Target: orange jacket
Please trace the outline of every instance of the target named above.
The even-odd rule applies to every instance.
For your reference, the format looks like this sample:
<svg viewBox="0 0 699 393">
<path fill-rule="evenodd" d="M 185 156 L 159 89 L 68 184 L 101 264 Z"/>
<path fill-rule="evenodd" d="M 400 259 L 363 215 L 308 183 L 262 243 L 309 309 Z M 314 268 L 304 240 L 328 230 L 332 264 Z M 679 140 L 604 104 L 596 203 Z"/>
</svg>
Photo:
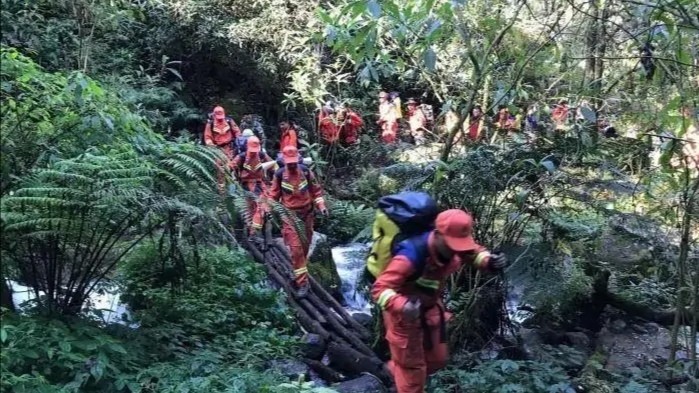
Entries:
<svg viewBox="0 0 699 393">
<path fill-rule="evenodd" d="M 303 166 L 299 165 L 298 170 L 292 173 L 286 167 L 277 170 L 272 181 L 272 184 L 268 192 L 267 197 L 272 200 L 281 202 L 283 206 L 289 209 L 297 211 L 310 211 L 314 204 L 321 210 L 325 209 L 325 205 L 322 188 L 313 174 L 309 169 Z"/>
<path fill-rule="evenodd" d="M 298 148 L 297 133 L 294 127 L 289 127 L 288 129 L 282 132 L 280 142 L 280 147 L 279 151 L 283 151 L 286 146 L 293 146 Z"/>
<path fill-rule="evenodd" d="M 321 111 L 319 115 L 319 127 L 320 135 L 323 140 L 328 143 L 333 143 L 337 141 L 339 137 L 340 131 L 342 124 L 337 121 L 335 116 L 326 114 Z"/>
<path fill-rule="evenodd" d="M 227 118 L 223 120 L 211 122 L 207 122 L 204 133 L 206 145 L 215 145 L 220 147 L 223 146 L 228 145 L 236 138 L 240 135 L 240 130 L 234 120 Z"/>
<path fill-rule="evenodd" d="M 408 114 L 408 121 L 410 126 L 410 130 L 413 132 L 423 131 L 426 129 L 427 121 L 426 117 L 423 112 L 421 108 L 416 108 L 412 110 L 409 109 Z"/>
<path fill-rule="evenodd" d="M 396 246 L 396 252 L 386 268 L 379 276 L 373 285 L 371 293 L 374 300 L 383 310 L 394 314 L 401 313 L 404 305 L 410 300 L 420 300 L 424 308 L 429 308 L 439 302 L 444 283 L 448 276 L 455 272 L 465 263 L 470 263 L 482 270 L 487 269 L 491 254 L 481 245 L 469 255 L 462 257 L 455 254 L 451 260 L 445 263 L 440 261 L 434 245 L 434 232 L 430 231 L 403 241 Z"/>
<path fill-rule="evenodd" d="M 564 105 L 557 105 L 553 110 L 551 116 L 554 121 L 558 123 L 562 123 L 566 122 L 568 115 L 568 107 Z"/>
<path fill-rule="evenodd" d="M 255 182 L 263 182 L 265 177 L 265 172 L 262 166 L 262 163 L 273 161 L 266 153 L 261 152 L 259 153 L 251 153 L 251 157 L 245 153 L 241 153 L 236 156 L 232 162 L 231 167 L 235 174 L 237 179 L 242 183 Z M 278 167 L 276 164 L 270 167 L 267 171 L 270 174 L 274 174 Z"/>
<path fill-rule="evenodd" d="M 340 135 L 345 143 L 354 143 L 357 139 L 359 134 L 359 130 L 364 126 L 364 122 L 362 118 L 354 111 L 349 110 L 346 112 L 346 116 L 344 124 L 341 128 Z"/>
</svg>

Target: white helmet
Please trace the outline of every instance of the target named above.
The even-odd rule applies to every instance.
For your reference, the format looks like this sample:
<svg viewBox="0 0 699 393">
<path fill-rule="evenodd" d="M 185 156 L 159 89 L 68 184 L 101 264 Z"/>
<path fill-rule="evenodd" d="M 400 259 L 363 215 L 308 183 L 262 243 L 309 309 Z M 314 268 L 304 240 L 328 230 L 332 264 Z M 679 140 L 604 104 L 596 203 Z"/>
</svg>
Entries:
<svg viewBox="0 0 699 393">
<path fill-rule="evenodd" d="M 254 136 L 254 132 L 250 129 L 246 129 L 242 132 L 242 136 L 245 137 L 249 137 Z"/>
</svg>

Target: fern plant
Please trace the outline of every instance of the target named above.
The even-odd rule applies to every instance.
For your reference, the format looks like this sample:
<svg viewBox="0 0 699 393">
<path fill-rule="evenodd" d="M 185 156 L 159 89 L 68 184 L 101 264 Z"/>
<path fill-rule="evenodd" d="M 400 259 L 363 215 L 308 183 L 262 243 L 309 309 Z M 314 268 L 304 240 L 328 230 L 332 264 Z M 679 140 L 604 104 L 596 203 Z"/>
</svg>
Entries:
<svg viewBox="0 0 699 393">
<path fill-rule="evenodd" d="M 2 249 L 20 272 L 23 280 L 32 287 L 39 303 L 50 313 L 77 314 L 90 293 L 114 268 L 131 249 L 146 237 L 163 228 L 164 223 L 176 221 L 182 222 L 211 217 L 199 206 L 187 202 L 185 197 L 194 189 L 212 194 L 214 188 L 210 174 L 206 173 L 206 153 L 194 149 L 188 153 L 178 152 L 178 148 L 164 144 L 172 150 L 167 157 L 141 156 L 133 152 L 105 155 L 90 151 L 75 159 L 61 160 L 47 168 L 39 169 L 23 179 L 21 188 L 2 200 L 1 211 L 3 236 Z"/>
</svg>

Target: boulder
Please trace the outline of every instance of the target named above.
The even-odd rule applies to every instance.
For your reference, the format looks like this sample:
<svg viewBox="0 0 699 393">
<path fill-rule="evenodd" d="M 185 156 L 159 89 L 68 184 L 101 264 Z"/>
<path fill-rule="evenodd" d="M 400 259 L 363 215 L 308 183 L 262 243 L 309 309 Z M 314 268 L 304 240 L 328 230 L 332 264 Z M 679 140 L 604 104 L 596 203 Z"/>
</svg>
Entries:
<svg viewBox="0 0 699 393">
<path fill-rule="evenodd" d="M 302 345 L 304 356 L 310 359 L 316 360 L 320 360 L 323 356 L 326 350 L 327 344 L 326 342 L 320 335 L 311 333 L 306 333 L 302 338 Z"/>
<path fill-rule="evenodd" d="M 567 345 L 580 351 L 585 352 L 589 351 L 591 347 L 591 341 L 589 337 L 585 333 L 579 332 L 568 332 L 564 334 L 564 340 Z"/>
<path fill-rule="evenodd" d="M 388 391 L 378 378 L 370 374 L 366 373 L 357 378 L 339 383 L 331 387 L 339 393 L 388 393 Z"/>
<path fill-rule="evenodd" d="M 332 257 L 332 249 L 325 235 L 314 233 L 308 260 L 309 262 L 309 272 L 333 297 L 339 301 L 343 301 L 341 290 L 342 283 L 335 264 Z"/>
<path fill-rule="evenodd" d="M 277 359 L 267 362 L 267 368 L 284 376 L 291 379 L 298 379 L 299 375 L 303 375 L 306 380 L 308 380 L 310 375 L 309 371 L 309 367 L 304 363 L 300 361 L 292 359 Z"/>
</svg>

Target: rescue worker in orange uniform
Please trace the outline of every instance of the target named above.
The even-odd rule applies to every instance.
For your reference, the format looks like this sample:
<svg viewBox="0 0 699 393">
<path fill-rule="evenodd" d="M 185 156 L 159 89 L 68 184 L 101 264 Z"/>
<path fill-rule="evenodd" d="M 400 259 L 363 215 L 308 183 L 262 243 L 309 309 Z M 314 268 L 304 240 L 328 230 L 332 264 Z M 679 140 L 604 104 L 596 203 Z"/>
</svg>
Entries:
<svg viewBox="0 0 699 393">
<path fill-rule="evenodd" d="M 506 267 L 507 260 L 504 254 L 492 254 L 473 240 L 473 218 L 467 213 L 456 208 L 439 213 L 435 222 L 435 229 L 402 241 L 396 246 L 394 255 L 386 268 L 373 284 L 372 297 L 382 309 L 391 356 L 388 366 L 393 375 L 398 393 L 424 393 L 427 376 L 446 365 L 448 357 L 445 322 L 451 317 L 445 312 L 441 299 L 441 293 L 447 278 L 465 263 L 470 263 L 482 270 L 496 271 Z"/>
<path fill-rule="evenodd" d="M 359 114 L 350 109 L 342 106 L 338 111 L 337 116 L 338 122 L 341 124 L 339 137 L 343 144 L 348 145 L 353 145 L 359 142 L 358 138 L 359 136 L 359 131 L 364 125 L 363 120 Z"/>
<path fill-rule="evenodd" d="M 407 109 L 408 121 L 410 128 L 410 133 L 413 138 L 415 145 L 421 145 L 425 143 L 425 138 L 424 134 L 427 129 L 427 119 L 422 109 L 418 105 L 418 101 L 413 98 L 409 98 L 407 102 Z"/>
<path fill-rule="evenodd" d="M 307 256 L 313 233 L 314 217 L 314 206 L 324 215 L 328 214 L 323 195 L 323 190 L 312 172 L 300 163 L 297 147 L 288 146 L 283 149 L 284 168 L 278 169 L 273 178 L 272 184 L 267 194 L 268 199 L 279 202 L 299 218 L 304 225 L 305 231 L 303 238 L 297 231 L 292 218 L 283 219 L 282 234 L 285 243 L 290 249 L 293 271 L 295 279 L 295 285 L 298 291 L 297 295 L 303 298 L 308 292 L 309 288 L 307 264 Z M 255 224 L 256 228 L 261 228 L 261 215 L 257 215 Z M 269 207 L 264 207 L 265 211 L 269 211 Z"/>
<path fill-rule="evenodd" d="M 384 143 L 395 143 L 397 139 L 398 127 L 396 108 L 393 103 L 389 101 L 388 93 L 383 91 L 379 93 L 379 119 L 377 122 L 381 128 L 381 138 Z"/>
<path fill-rule="evenodd" d="M 480 132 L 481 121 L 483 117 L 482 109 L 480 105 L 475 105 L 472 110 L 469 119 L 469 127 L 468 138 L 473 141 L 477 140 L 480 136 Z"/>
<path fill-rule="evenodd" d="M 233 150 L 232 143 L 240 134 L 240 130 L 234 120 L 226 117 L 224 108 L 220 106 L 216 106 L 213 111 L 213 120 L 208 122 L 205 127 L 204 134 L 204 141 L 207 146 L 216 146 L 223 150 L 228 160 L 228 164 L 232 160 Z M 219 187 L 219 191 L 224 192 L 225 175 L 224 170 L 226 164 L 217 161 L 217 175 Z"/>
<path fill-rule="evenodd" d="M 325 105 L 320 110 L 318 123 L 320 135 L 323 142 L 329 144 L 335 143 L 339 138 L 340 130 L 342 123 L 336 118 L 334 109 L 332 107 Z"/>
<path fill-rule="evenodd" d="M 271 176 L 278 168 L 276 162 L 270 158 L 267 154 L 261 151 L 261 144 L 260 139 L 254 136 L 250 136 L 247 140 L 246 151 L 237 155 L 232 162 L 231 168 L 237 180 L 243 188 L 243 189 L 252 193 L 257 197 L 263 194 L 267 189 L 265 172 Z M 252 235 L 256 229 L 255 225 L 250 225 L 250 220 L 260 222 L 260 219 L 255 219 L 255 215 L 260 214 L 258 211 L 256 198 L 247 197 L 248 213 L 248 226 Z M 271 163 L 265 170 L 265 163 Z"/>
<path fill-rule="evenodd" d="M 283 151 L 286 146 L 292 146 L 298 149 L 298 134 L 296 129 L 292 122 L 286 120 L 279 123 L 279 127 L 281 131 L 280 144 L 279 151 Z"/>
<path fill-rule="evenodd" d="M 566 100 L 561 100 L 556 106 L 551 113 L 551 117 L 555 125 L 555 130 L 564 130 L 568 119 L 569 109 L 567 104 L 568 104 Z"/>
</svg>

